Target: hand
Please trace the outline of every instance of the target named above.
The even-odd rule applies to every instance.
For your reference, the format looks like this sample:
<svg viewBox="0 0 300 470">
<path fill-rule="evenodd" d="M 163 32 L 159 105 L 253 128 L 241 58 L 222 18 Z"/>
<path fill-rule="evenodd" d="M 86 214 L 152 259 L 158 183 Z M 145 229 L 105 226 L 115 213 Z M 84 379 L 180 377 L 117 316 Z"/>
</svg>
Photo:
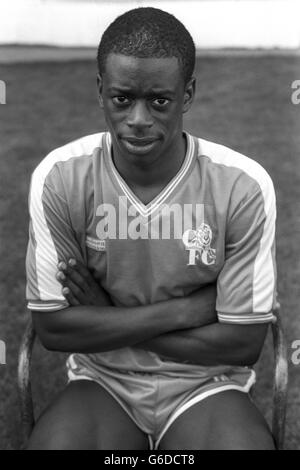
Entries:
<svg viewBox="0 0 300 470">
<path fill-rule="evenodd" d="M 71 258 L 66 265 L 65 261 L 58 264 L 58 271 L 56 277 L 63 287 L 62 292 L 64 296 L 71 306 L 86 305 L 104 306 L 113 305 L 109 296 L 107 293 L 95 280 L 88 269 L 80 262 Z"/>
</svg>

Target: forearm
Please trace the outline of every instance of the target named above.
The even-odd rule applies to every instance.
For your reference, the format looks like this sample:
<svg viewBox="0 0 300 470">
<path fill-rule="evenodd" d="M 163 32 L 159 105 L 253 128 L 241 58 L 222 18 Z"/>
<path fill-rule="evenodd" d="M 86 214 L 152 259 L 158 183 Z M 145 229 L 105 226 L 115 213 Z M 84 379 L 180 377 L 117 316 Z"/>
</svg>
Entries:
<svg viewBox="0 0 300 470">
<path fill-rule="evenodd" d="M 191 315 L 183 315 L 185 301 L 183 297 L 151 305 L 128 308 L 121 308 L 113 306 L 75 306 L 56 312 L 47 313 L 35 312 L 34 316 L 35 326 L 42 341 L 48 349 L 69 352 L 93 353 L 121 348 L 127 346 L 131 346 L 137 343 L 178 329 L 191 327 L 195 322 Z"/>
<path fill-rule="evenodd" d="M 36 329 L 44 346 L 49 349 L 68 352 L 94 353 L 116 349 L 137 344 L 173 331 L 196 327 L 215 321 L 215 305 L 216 289 L 215 285 L 209 285 L 186 297 L 179 297 L 149 305 L 145 305 L 133 307 L 119 307 L 113 306 L 111 300 L 107 294 L 97 286 L 97 304 L 73 306 L 61 311 L 48 313 L 34 312 L 33 316 Z"/>
<path fill-rule="evenodd" d="M 160 355 L 167 357 L 180 362 L 187 362 L 200 364 L 206 366 L 223 365 L 221 364 L 245 366 L 254 364 L 258 359 L 265 337 L 267 330 L 267 325 L 232 325 L 219 323 L 215 323 L 206 326 L 169 333 L 165 334 L 139 345 L 139 347 L 155 352 Z"/>
</svg>

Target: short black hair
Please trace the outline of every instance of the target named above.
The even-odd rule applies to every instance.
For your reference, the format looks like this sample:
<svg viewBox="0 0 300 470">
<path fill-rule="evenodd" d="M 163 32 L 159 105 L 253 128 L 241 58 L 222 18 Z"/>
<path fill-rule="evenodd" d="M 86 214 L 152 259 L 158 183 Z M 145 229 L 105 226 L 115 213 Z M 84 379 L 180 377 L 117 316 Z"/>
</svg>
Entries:
<svg viewBox="0 0 300 470">
<path fill-rule="evenodd" d="M 104 73 L 107 56 L 111 53 L 115 53 L 142 58 L 153 58 L 176 57 L 182 70 L 185 84 L 191 79 L 195 65 L 195 44 L 190 34 L 182 23 L 171 14 L 159 9 L 150 7 L 141 7 L 126 12 L 114 20 L 104 32 L 99 45 L 97 57 L 98 67 L 100 75 Z"/>
</svg>

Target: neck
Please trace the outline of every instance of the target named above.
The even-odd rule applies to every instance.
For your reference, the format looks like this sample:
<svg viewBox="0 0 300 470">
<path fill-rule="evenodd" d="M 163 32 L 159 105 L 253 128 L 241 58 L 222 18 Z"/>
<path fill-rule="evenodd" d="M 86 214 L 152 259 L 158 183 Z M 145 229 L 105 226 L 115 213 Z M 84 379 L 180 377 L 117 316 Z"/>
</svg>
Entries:
<svg viewBox="0 0 300 470">
<path fill-rule="evenodd" d="M 170 148 L 156 158 L 151 159 L 151 161 L 138 159 L 130 160 L 125 158 L 112 148 L 112 156 L 115 166 L 122 177 L 131 187 L 152 187 L 167 184 L 178 172 L 185 158 L 187 146 L 186 138 L 184 134 L 180 134 L 177 139 L 174 139 Z"/>
</svg>

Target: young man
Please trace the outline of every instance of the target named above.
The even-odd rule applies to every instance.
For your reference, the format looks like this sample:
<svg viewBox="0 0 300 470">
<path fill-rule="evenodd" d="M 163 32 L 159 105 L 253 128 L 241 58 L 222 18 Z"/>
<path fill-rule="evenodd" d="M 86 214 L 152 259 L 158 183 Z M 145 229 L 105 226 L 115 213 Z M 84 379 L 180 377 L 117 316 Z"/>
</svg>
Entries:
<svg viewBox="0 0 300 470">
<path fill-rule="evenodd" d="M 259 164 L 229 149 L 183 132 L 182 116 L 191 106 L 195 90 L 195 48 L 191 36 L 180 22 L 170 14 L 154 8 L 139 8 L 126 13 L 112 23 L 102 37 L 98 54 L 98 81 L 99 95 L 109 131 L 85 137 L 53 151 L 42 161 L 33 174 L 30 199 L 30 238 L 27 257 L 27 298 L 39 337 L 47 349 L 71 352 L 67 365 L 69 382 L 66 388 L 39 420 L 28 444 L 31 449 L 273 449 L 273 440 L 265 422 L 248 395 L 256 376 L 251 367 L 259 356 L 270 320 L 276 287 L 274 254 L 275 198 L 271 179 Z"/>
</svg>

